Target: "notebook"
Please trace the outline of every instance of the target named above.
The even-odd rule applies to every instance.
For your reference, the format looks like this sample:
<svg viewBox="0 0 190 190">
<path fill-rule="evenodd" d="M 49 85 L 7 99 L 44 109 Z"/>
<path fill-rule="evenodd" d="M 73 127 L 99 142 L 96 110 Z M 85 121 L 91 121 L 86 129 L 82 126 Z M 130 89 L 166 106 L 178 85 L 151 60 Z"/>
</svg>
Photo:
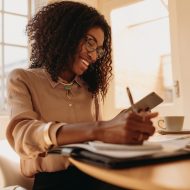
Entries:
<svg viewBox="0 0 190 190">
<path fill-rule="evenodd" d="M 104 167 L 109 168 L 126 168 L 144 165 L 171 161 L 190 158 L 190 153 L 189 149 L 185 149 L 181 148 L 174 151 L 166 151 L 162 146 L 157 143 L 146 143 L 142 145 L 120 145 L 104 143 L 94 141 L 96 142 L 90 142 L 79 144 L 72 144 L 58 147 L 53 149 L 49 151 L 49 154 L 59 154 L 65 156 L 71 157 L 78 160 L 95 165 Z M 150 148 L 150 144 L 153 146 Z M 144 148 L 148 146 L 149 148 Z"/>
</svg>

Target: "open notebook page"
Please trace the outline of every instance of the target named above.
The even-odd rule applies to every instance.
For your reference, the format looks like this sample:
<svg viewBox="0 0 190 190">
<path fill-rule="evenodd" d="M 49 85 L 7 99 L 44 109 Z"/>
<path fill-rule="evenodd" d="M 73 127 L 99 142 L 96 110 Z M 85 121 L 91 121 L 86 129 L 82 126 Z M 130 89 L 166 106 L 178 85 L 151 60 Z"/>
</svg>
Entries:
<svg viewBox="0 0 190 190">
<path fill-rule="evenodd" d="M 113 157 L 118 158 L 127 158 L 139 156 L 148 155 L 155 153 L 161 150 L 162 150 L 162 146 L 160 144 L 156 143 L 151 143 L 147 142 L 142 145 L 122 145 L 114 144 L 104 143 L 97 141 L 91 141 L 86 143 L 72 144 L 66 145 L 58 147 L 59 150 L 61 154 L 66 155 L 69 151 L 68 152 L 69 149 L 67 148 L 83 148 L 85 149 L 93 152 L 96 153 Z"/>
</svg>

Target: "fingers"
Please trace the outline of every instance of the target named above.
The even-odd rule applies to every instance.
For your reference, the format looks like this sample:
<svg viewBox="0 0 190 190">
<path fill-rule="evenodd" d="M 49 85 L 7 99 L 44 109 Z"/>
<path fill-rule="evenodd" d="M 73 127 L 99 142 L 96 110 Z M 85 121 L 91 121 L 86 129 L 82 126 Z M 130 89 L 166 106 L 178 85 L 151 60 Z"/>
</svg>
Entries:
<svg viewBox="0 0 190 190">
<path fill-rule="evenodd" d="M 150 135 L 144 134 L 146 133 L 141 133 L 133 131 L 131 131 L 130 133 L 129 131 L 130 138 L 130 142 L 129 140 L 128 144 L 134 144 L 134 145 L 138 144 L 142 144 L 144 140 L 147 140 L 149 136 Z"/>
<path fill-rule="evenodd" d="M 127 121 L 132 121 L 130 120 L 140 122 L 144 122 L 148 124 L 152 124 L 152 123 L 151 119 L 157 116 L 158 114 L 157 112 L 151 113 L 144 112 L 139 114 L 135 113 L 131 113 L 133 112 L 129 113 L 128 114 Z"/>
<path fill-rule="evenodd" d="M 132 120 L 129 121 L 129 119 L 126 124 L 126 126 L 127 130 L 140 132 L 141 133 L 145 133 L 150 136 L 151 135 L 153 135 L 155 131 L 155 127 L 154 127 L 152 122 L 142 122 L 142 121 L 140 122 Z"/>
<path fill-rule="evenodd" d="M 146 119 L 150 119 L 154 118 L 158 116 L 158 112 L 142 112 L 138 113 L 132 112 L 128 112 L 128 117 L 135 118 L 140 120 L 143 118 L 141 117 L 146 117 Z"/>
<path fill-rule="evenodd" d="M 154 118 L 158 116 L 158 112 L 154 112 L 150 113 L 150 112 L 146 114 L 145 117 L 146 119 L 150 119 Z"/>
<path fill-rule="evenodd" d="M 133 112 L 129 112 L 128 115 L 127 120 L 135 120 L 139 122 L 142 122 L 143 120 L 143 118 L 141 114 L 138 114 Z"/>
<path fill-rule="evenodd" d="M 148 136 L 153 135 L 155 131 L 155 127 L 153 126 L 153 122 L 149 119 L 151 119 L 157 116 L 159 114 L 155 112 L 153 113 L 147 113 L 147 114 L 142 116 L 142 113 L 141 115 L 139 114 L 131 113 L 128 117 L 126 122 L 126 126 L 127 130 L 131 131 L 135 131 L 140 133 L 144 133 L 148 135 Z"/>
</svg>

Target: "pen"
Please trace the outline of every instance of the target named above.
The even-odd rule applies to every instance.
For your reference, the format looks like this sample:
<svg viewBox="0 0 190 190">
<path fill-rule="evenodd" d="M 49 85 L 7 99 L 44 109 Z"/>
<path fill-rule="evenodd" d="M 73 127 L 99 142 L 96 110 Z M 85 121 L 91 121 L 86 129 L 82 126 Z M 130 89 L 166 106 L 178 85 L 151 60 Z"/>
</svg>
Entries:
<svg viewBox="0 0 190 190">
<path fill-rule="evenodd" d="M 129 99 L 131 105 L 132 111 L 137 113 L 137 111 L 135 107 L 132 95 L 130 91 L 129 87 L 126 88 Z M 144 122 L 145 120 L 145 115 L 147 115 L 142 113 L 141 115 L 143 119 Z"/>
<path fill-rule="evenodd" d="M 137 112 L 136 111 L 134 104 L 133 98 L 131 93 L 129 87 L 126 87 L 127 92 L 128 96 L 131 106 L 133 112 Z"/>
</svg>

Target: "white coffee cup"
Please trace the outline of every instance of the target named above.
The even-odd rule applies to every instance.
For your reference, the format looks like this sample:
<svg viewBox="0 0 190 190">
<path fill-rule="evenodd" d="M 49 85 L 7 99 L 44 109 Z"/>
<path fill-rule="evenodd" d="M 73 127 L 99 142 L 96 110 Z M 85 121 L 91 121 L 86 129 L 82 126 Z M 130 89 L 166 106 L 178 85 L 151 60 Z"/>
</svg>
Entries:
<svg viewBox="0 0 190 190">
<path fill-rule="evenodd" d="M 163 130 L 168 131 L 181 131 L 183 127 L 184 120 L 184 116 L 166 116 L 164 117 L 159 119 L 158 122 L 158 127 Z"/>
</svg>

